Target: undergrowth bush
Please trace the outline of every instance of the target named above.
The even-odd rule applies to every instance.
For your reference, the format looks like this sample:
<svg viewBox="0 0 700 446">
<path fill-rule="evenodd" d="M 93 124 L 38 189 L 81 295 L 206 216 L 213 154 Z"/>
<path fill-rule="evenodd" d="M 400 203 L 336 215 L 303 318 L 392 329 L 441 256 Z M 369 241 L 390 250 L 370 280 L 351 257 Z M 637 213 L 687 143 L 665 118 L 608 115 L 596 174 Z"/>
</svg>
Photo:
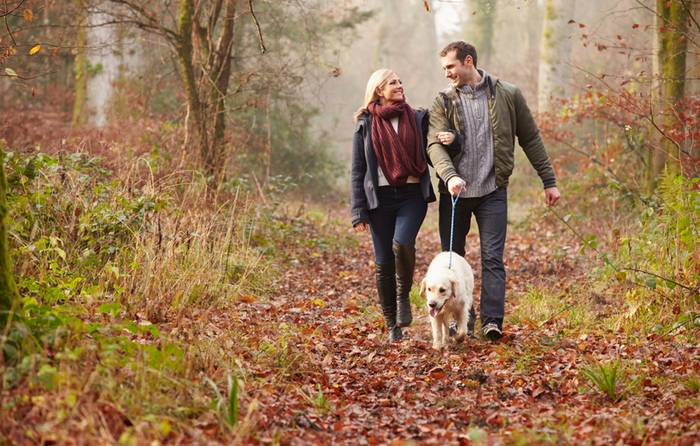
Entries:
<svg viewBox="0 0 700 446">
<path fill-rule="evenodd" d="M 624 284 L 633 285 L 625 294 L 628 307 L 619 322 L 636 324 L 640 322 L 650 328 L 659 328 L 665 331 L 687 329 L 697 332 L 698 328 L 695 322 L 700 310 L 700 178 L 689 178 L 667 172 L 662 177 L 653 203 L 642 210 L 639 217 L 640 223 L 638 230 L 620 234 L 612 259 L 605 271 L 605 277 L 614 278 Z"/>
<path fill-rule="evenodd" d="M 281 198 L 263 203 L 253 198 L 243 184 L 212 189 L 206 178 L 194 172 L 163 172 L 147 159 L 136 159 L 132 167 L 118 171 L 107 170 L 100 160 L 80 153 L 51 155 L 10 153 L 7 159 L 8 203 L 11 214 L 9 231 L 21 299 L 16 322 L 0 336 L 0 388 L 3 412 L 31 405 L 53 430 L 76 414 L 75 406 L 107 401 L 134 425 L 127 433 L 146 429 L 149 438 L 164 439 L 174 424 L 212 412 L 211 393 L 203 376 L 225 388 L 227 376 L 246 376 L 235 356 L 229 352 L 238 333 L 226 333 L 217 343 L 207 324 L 194 328 L 187 321 L 215 312 L 236 319 L 236 301 L 265 298 L 271 283 L 264 271 L 282 267 L 272 259 L 285 257 L 284 248 L 296 243 L 322 250 L 331 246 L 331 234 L 299 237 L 309 223 L 301 216 L 289 217 L 277 211 Z M 231 408 L 222 422 L 231 427 L 236 416 Z M 94 416 L 85 422 L 99 424 L 99 410 L 94 408 Z M 29 391 L 35 395 L 31 401 L 24 397 Z M 236 389 L 236 401 L 243 397 Z"/>
<path fill-rule="evenodd" d="M 693 174 L 691 162 L 684 163 L 685 176 L 671 170 L 664 172 L 653 192 L 649 188 L 647 158 L 654 147 L 655 130 L 651 126 L 639 125 L 640 117 L 649 111 L 644 101 L 625 91 L 589 91 L 565 102 L 557 113 L 541 115 L 539 122 L 544 136 L 554 155 L 564 199 L 559 207 L 540 211 L 540 217 L 550 216 L 550 222 L 571 233 L 580 249 L 574 255 L 580 258 L 588 256 L 587 288 L 603 295 L 616 308 L 605 322 L 604 327 L 634 331 L 668 333 L 686 333 L 690 339 L 698 339 L 700 306 L 700 180 Z M 696 101 L 691 104 L 695 108 L 700 102 Z"/>
</svg>

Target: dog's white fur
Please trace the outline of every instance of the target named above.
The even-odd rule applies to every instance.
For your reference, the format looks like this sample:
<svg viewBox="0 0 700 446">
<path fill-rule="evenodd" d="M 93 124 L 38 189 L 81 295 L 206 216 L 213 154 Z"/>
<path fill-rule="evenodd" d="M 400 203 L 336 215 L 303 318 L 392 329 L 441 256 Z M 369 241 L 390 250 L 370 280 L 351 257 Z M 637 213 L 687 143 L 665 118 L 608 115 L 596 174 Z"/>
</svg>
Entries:
<svg viewBox="0 0 700 446">
<path fill-rule="evenodd" d="M 449 268 L 450 252 L 441 252 L 433 259 L 423 280 L 420 287 L 420 295 L 426 299 L 430 317 L 433 341 L 433 348 L 438 350 L 444 347 L 449 337 L 449 315 L 457 321 L 457 332 L 456 339 L 460 340 L 466 335 L 469 315 L 473 302 L 474 274 L 468 262 L 461 256 L 456 253 L 452 252 L 452 267 Z"/>
</svg>

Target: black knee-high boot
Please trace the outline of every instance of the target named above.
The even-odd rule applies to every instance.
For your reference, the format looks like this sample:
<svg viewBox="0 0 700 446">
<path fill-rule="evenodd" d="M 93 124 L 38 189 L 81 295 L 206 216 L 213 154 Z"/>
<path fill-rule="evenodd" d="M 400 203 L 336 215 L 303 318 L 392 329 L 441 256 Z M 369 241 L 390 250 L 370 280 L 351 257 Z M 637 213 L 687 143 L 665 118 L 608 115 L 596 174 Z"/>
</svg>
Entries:
<svg viewBox="0 0 700 446">
<path fill-rule="evenodd" d="M 379 298 L 380 303 L 389 333 L 390 341 L 394 342 L 399 341 L 402 337 L 401 328 L 397 326 L 396 321 L 397 310 L 396 283 L 396 272 L 394 263 L 388 264 L 376 264 L 376 281 Z"/>
<path fill-rule="evenodd" d="M 412 286 L 415 263 L 415 246 L 402 245 L 394 241 L 392 246 L 395 258 L 397 285 L 397 292 L 398 308 L 397 325 L 400 327 L 408 327 L 412 322 L 412 316 L 410 298 L 410 291 Z"/>
</svg>

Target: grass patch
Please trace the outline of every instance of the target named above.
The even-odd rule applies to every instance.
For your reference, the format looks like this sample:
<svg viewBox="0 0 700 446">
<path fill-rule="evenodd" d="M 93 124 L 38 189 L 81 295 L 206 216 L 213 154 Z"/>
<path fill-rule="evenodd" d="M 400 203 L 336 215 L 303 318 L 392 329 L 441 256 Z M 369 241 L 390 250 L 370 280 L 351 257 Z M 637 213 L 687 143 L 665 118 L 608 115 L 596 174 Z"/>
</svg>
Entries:
<svg viewBox="0 0 700 446">
<path fill-rule="evenodd" d="M 560 293 L 555 293 L 546 289 L 532 288 L 518 296 L 518 305 L 510 317 L 512 323 L 529 325 L 535 327 L 548 323 L 553 323 L 569 330 L 581 330 L 592 326 L 596 320 L 596 313 L 588 302 L 570 302 Z"/>
<path fill-rule="evenodd" d="M 413 311 L 419 313 L 426 308 L 426 299 L 420 295 L 420 291 L 419 286 L 413 285 L 411 288 L 409 296 L 410 301 L 413 307 Z"/>
<path fill-rule="evenodd" d="M 585 378 L 591 383 L 592 387 L 606 395 L 611 401 L 616 402 L 620 400 L 623 396 L 618 390 L 621 381 L 624 377 L 624 370 L 619 360 L 613 360 L 615 361 L 592 363 L 581 368 L 580 373 Z"/>
<path fill-rule="evenodd" d="M 690 392 L 694 394 L 700 394 L 700 377 L 696 375 L 691 375 L 682 380 L 683 386 Z"/>
<path fill-rule="evenodd" d="M 241 335 L 239 313 L 243 306 L 264 302 L 271 285 L 266 270 L 282 267 L 272 263 L 278 254 L 310 247 L 318 251 L 339 249 L 347 241 L 330 221 L 319 232 L 305 214 L 293 217 L 252 201 L 244 188 L 213 191 L 205 178 L 191 172 L 157 172 L 139 160 L 122 173 L 105 169 L 99 160 L 82 154 L 39 155 L 10 154 L 7 159 L 8 201 L 12 214 L 10 233 L 21 298 L 18 320 L 0 339 L 5 360 L 0 367 L 2 408 L 12 417 L 33 411 L 59 436 L 70 437 L 63 429 L 80 422 L 84 442 L 105 443 L 100 430 L 104 419 L 125 420 L 112 435 L 126 444 L 136 441 L 162 441 L 173 431 L 184 431 L 196 421 L 218 420 L 235 441 L 254 427 L 255 403 L 242 388 L 245 360 L 275 371 L 265 382 L 292 381 L 317 372 L 304 347 L 293 341 L 304 337 L 285 327 L 279 335 L 264 342 Z M 324 399 L 314 395 L 321 411 Z M 23 430 L 27 436 L 36 435 L 32 429 Z M 267 332 L 279 333 L 279 326 Z"/>
</svg>

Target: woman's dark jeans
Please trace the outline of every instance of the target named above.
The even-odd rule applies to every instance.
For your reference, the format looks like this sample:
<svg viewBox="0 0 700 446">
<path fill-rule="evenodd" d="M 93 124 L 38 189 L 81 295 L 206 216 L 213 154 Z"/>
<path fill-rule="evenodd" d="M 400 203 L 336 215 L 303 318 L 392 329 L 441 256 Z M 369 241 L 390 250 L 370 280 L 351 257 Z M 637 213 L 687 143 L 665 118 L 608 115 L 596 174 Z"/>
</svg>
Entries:
<svg viewBox="0 0 700 446">
<path fill-rule="evenodd" d="M 424 198 L 419 184 L 411 184 L 400 186 L 379 186 L 378 195 L 379 206 L 369 212 L 370 226 L 375 253 L 375 260 L 377 264 L 387 264 L 395 262 L 392 247 L 392 241 L 396 240 L 401 245 L 413 246 L 418 232 L 427 212 L 427 204 Z"/>
<path fill-rule="evenodd" d="M 475 215 L 479 231 L 481 254 L 482 280 L 480 306 L 480 311 L 482 326 L 490 322 L 495 322 L 501 329 L 504 315 L 506 275 L 503 260 L 504 245 L 506 239 L 507 217 L 507 189 L 500 188 L 484 197 L 458 199 L 455 210 L 454 238 L 452 251 L 464 257 L 465 251 L 466 237 L 470 229 L 471 215 Z M 442 251 L 450 251 L 450 231 L 452 206 L 450 194 L 440 193 L 439 224 Z"/>
</svg>

